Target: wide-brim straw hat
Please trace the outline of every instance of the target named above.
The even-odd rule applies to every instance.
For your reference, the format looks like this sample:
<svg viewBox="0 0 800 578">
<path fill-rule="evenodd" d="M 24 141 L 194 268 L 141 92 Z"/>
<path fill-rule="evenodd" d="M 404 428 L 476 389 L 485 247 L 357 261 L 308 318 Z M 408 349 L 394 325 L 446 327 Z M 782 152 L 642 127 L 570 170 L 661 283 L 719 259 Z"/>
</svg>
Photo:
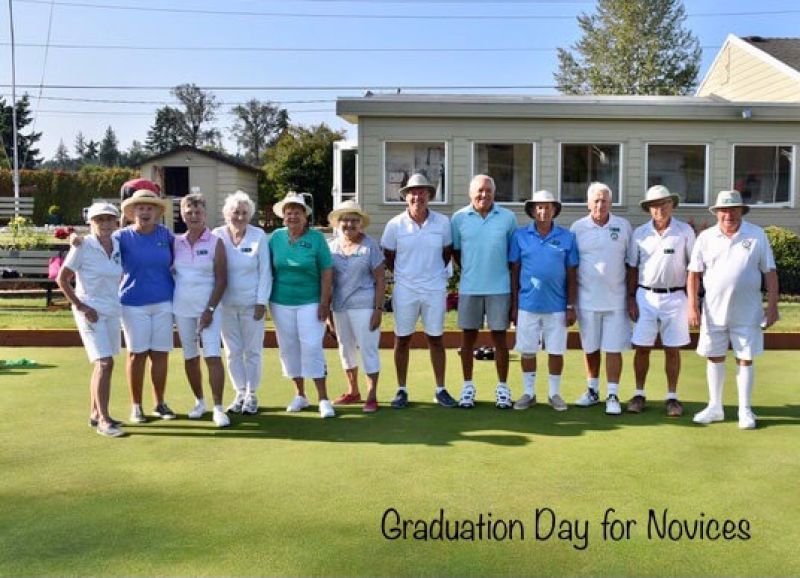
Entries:
<svg viewBox="0 0 800 578">
<path fill-rule="evenodd" d="M 137 191 L 122 203 L 121 208 L 126 219 L 133 220 L 133 208 L 138 204 L 148 204 L 156 206 L 160 209 L 162 214 L 166 209 L 167 205 L 167 201 L 152 191 L 146 189 L 142 189 Z"/>
<path fill-rule="evenodd" d="M 711 213 L 716 213 L 716 210 L 724 208 L 730 208 L 741 207 L 743 210 L 743 214 L 747 214 L 749 211 L 749 207 L 743 202 L 740 191 L 732 190 L 728 191 L 720 191 L 717 196 L 715 205 L 708 208 Z"/>
<path fill-rule="evenodd" d="M 88 207 L 86 221 L 91 222 L 96 217 L 107 215 L 109 215 L 119 219 L 120 212 L 113 204 L 105 202 L 97 202 Z"/>
<path fill-rule="evenodd" d="M 425 175 L 421 173 L 414 173 L 408 180 L 405 186 L 400 189 L 397 194 L 404 200 L 406 192 L 414 188 L 424 188 L 428 190 L 430 200 L 436 195 L 436 187 L 430 183 Z"/>
<path fill-rule="evenodd" d="M 553 203 L 555 207 L 554 219 L 558 217 L 562 208 L 562 204 L 558 201 L 553 193 L 547 190 L 539 190 L 534 193 L 531 200 L 526 201 L 524 207 L 525 212 L 531 219 L 535 219 L 534 208 L 534 203 Z"/>
<path fill-rule="evenodd" d="M 328 219 L 331 226 L 336 227 L 340 218 L 347 214 L 356 214 L 361 217 L 362 225 L 365 228 L 369 226 L 370 222 L 370 216 L 362 209 L 358 203 L 352 200 L 348 200 L 341 203 L 332 211 L 328 214 Z"/>
<path fill-rule="evenodd" d="M 299 205 L 303 207 L 307 216 L 311 214 L 311 208 L 306 203 L 305 197 L 301 194 L 291 191 L 284 197 L 285 198 L 273 205 L 273 213 L 280 218 L 284 218 L 283 212 L 286 205 L 293 204 Z"/>
<path fill-rule="evenodd" d="M 680 199 L 678 195 L 674 193 L 671 193 L 667 187 L 662 185 L 654 185 L 647 190 L 645 197 L 640 203 L 641 208 L 647 213 L 649 210 L 649 206 L 651 203 L 660 201 L 666 199 L 671 199 L 673 203 L 673 207 L 678 207 Z"/>
</svg>

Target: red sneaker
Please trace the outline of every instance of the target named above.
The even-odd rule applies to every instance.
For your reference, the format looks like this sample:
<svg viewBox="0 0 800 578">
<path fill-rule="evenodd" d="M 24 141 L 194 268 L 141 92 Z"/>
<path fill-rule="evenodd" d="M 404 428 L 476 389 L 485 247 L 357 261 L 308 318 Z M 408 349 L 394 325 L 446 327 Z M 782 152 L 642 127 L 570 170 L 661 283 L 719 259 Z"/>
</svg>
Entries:
<svg viewBox="0 0 800 578">
<path fill-rule="evenodd" d="M 373 413 L 377 411 L 379 406 L 378 407 L 378 402 L 375 400 L 369 400 L 364 404 L 363 408 L 363 412 L 366 413 Z"/>
<path fill-rule="evenodd" d="M 346 393 L 337 397 L 333 402 L 334 405 L 339 405 L 356 404 L 361 402 L 361 397 L 360 393 L 353 394 Z"/>
</svg>

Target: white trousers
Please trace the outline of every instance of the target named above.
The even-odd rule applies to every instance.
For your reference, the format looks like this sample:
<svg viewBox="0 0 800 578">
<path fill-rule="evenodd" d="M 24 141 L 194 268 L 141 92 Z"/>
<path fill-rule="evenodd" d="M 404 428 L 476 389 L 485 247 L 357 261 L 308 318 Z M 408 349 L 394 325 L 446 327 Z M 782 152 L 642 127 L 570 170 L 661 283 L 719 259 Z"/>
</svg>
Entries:
<svg viewBox="0 0 800 578">
<path fill-rule="evenodd" d="M 323 348 L 323 340 L 325 332 L 325 324 L 318 319 L 318 303 L 293 306 L 271 303 L 270 308 L 275 325 L 283 373 L 284 377 L 316 379 L 325 377 L 327 372 Z"/>
<path fill-rule="evenodd" d="M 370 323 L 374 309 L 347 309 L 333 314 L 338 340 L 339 352 L 342 366 L 345 370 L 357 367 L 357 352 L 360 351 L 363 371 L 367 374 L 379 373 L 380 369 L 380 361 L 378 349 L 380 336 L 380 327 L 373 331 L 370 330 Z"/>
<path fill-rule="evenodd" d="M 265 330 L 264 318 L 257 320 L 253 319 L 255 305 L 235 307 L 226 304 L 222 309 L 222 339 L 225 347 L 228 372 L 233 386 L 237 392 L 243 394 L 255 392 L 259 388 L 262 372 L 262 362 L 263 342 Z"/>
</svg>

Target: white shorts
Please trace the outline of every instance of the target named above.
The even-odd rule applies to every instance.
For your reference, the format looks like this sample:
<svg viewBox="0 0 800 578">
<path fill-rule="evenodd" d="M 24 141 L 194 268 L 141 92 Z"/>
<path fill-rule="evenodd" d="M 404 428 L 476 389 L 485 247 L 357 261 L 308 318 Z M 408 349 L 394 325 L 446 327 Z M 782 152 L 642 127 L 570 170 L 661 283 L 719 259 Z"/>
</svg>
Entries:
<svg viewBox="0 0 800 578">
<path fill-rule="evenodd" d="M 369 330 L 373 309 L 349 309 L 333 313 L 341 362 L 344 369 L 352 369 L 357 367 L 357 352 L 360 351 L 363 371 L 367 374 L 374 374 L 380 371 L 379 343 L 380 335 L 380 327 L 373 331 Z"/>
<path fill-rule="evenodd" d="M 630 349 L 631 327 L 627 312 L 623 310 L 613 311 L 583 311 L 579 308 L 577 314 L 583 352 L 592 353 L 600 350 L 610 353 L 618 353 Z"/>
<path fill-rule="evenodd" d="M 173 324 L 172 305 L 170 301 L 140 306 L 122 306 L 122 324 L 127 348 L 130 353 L 140 353 L 148 351 L 169 352 L 173 347 Z"/>
<path fill-rule="evenodd" d="M 121 322 L 119 316 L 109 316 L 99 315 L 97 322 L 93 323 L 88 322 L 84 314 L 79 312 L 73 308 L 73 315 L 86 352 L 90 362 L 94 363 L 97 360 L 113 356 L 119 352 L 121 347 Z"/>
<path fill-rule="evenodd" d="M 426 334 L 433 337 L 443 335 L 444 320 L 446 308 L 446 290 L 419 292 L 397 285 L 395 285 L 392 297 L 392 301 L 395 323 L 395 334 L 401 337 L 410 335 L 415 332 L 417 319 L 421 316 L 423 324 L 423 329 Z"/>
<path fill-rule="evenodd" d="M 564 312 L 544 313 L 534 313 L 518 309 L 516 329 L 516 343 L 514 349 L 521 354 L 534 354 L 541 350 L 545 350 L 549 355 L 562 355 L 566 352 L 567 344 L 567 337 L 566 316 Z"/>
<path fill-rule="evenodd" d="M 270 308 L 275 325 L 283 373 L 284 377 L 316 379 L 326 377 L 327 370 L 323 348 L 323 340 L 325 332 L 325 323 L 318 320 L 318 303 L 293 306 L 271 303 Z"/>
<path fill-rule="evenodd" d="M 656 336 L 660 333 L 663 347 L 680 347 L 690 343 L 688 320 L 688 300 L 685 291 L 677 291 L 670 293 L 656 293 L 639 287 L 636 295 L 636 299 L 639 311 L 639 318 L 633 329 L 632 344 L 651 348 L 655 344 Z"/>
<path fill-rule="evenodd" d="M 737 359 L 750 361 L 763 353 L 763 333 L 759 325 L 745 326 L 719 327 L 709 327 L 701 323 L 696 352 L 703 357 L 724 357 L 727 353 L 729 343 Z"/>
<path fill-rule="evenodd" d="M 175 316 L 175 322 L 182 346 L 184 359 L 189 360 L 199 356 L 201 347 L 204 358 L 221 357 L 221 334 L 222 312 L 220 308 L 213 313 L 212 323 L 198 334 L 199 317 L 185 317 Z"/>
</svg>

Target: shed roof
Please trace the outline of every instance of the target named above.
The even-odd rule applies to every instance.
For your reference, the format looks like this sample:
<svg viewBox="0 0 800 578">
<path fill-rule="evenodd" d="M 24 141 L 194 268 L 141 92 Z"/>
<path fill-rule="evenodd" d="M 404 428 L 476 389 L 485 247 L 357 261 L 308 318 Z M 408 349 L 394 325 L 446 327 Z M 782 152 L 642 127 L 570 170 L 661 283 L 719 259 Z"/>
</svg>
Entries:
<svg viewBox="0 0 800 578">
<path fill-rule="evenodd" d="M 140 162 L 140 166 L 147 163 L 162 159 L 169 156 L 176 154 L 190 153 L 203 155 L 220 162 L 231 165 L 244 170 L 259 173 L 261 169 L 243 161 L 225 154 L 214 151 L 200 149 L 186 145 L 182 145 L 165 152 L 147 158 Z"/>
<path fill-rule="evenodd" d="M 775 37 L 771 38 L 756 36 L 747 36 L 742 38 L 743 40 L 796 70 L 800 72 L 800 38 L 781 38 Z"/>
</svg>

